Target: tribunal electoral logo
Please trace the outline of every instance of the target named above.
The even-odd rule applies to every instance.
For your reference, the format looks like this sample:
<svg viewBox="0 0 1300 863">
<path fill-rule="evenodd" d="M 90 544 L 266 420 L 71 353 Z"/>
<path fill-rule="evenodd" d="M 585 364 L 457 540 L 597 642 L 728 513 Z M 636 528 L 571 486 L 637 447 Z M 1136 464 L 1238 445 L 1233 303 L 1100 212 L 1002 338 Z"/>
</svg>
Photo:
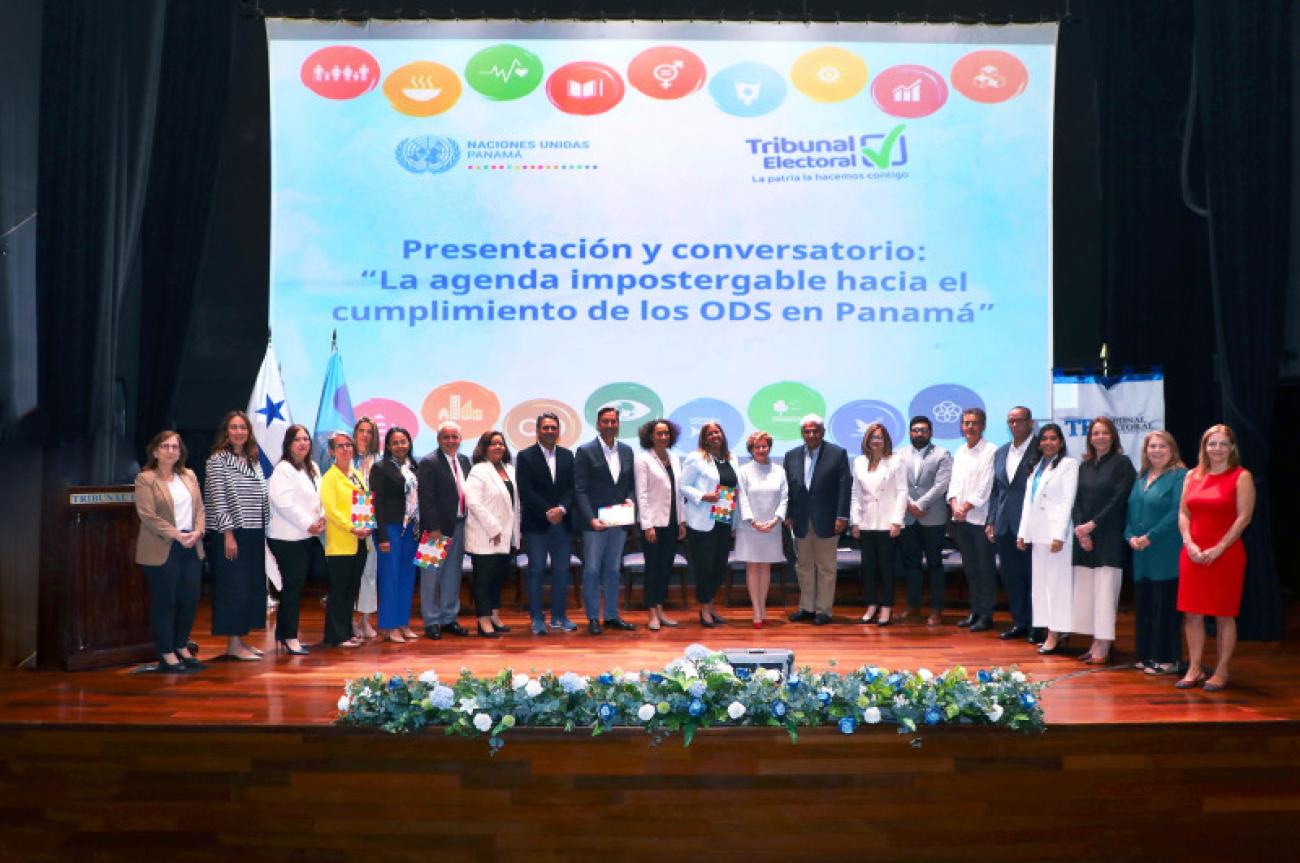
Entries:
<svg viewBox="0 0 1300 863">
<path fill-rule="evenodd" d="M 461 155 L 460 145 L 452 139 L 439 136 L 418 136 L 404 139 L 397 145 L 395 152 L 397 162 L 404 169 L 415 174 L 427 173 L 432 174 L 439 174 L 447 172 L 459 162 Z"/>
</svg>

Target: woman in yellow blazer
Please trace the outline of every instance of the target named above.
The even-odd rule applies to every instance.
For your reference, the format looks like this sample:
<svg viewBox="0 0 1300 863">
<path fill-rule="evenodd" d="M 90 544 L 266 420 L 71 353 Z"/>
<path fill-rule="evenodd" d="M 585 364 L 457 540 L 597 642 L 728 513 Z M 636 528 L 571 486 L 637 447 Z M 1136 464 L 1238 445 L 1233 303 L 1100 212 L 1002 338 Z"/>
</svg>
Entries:
<svg viewBox="0 0 1300 863">
<path fill-rule="evenodd" d="M 320 494 L 326 522 L 325 551 L 329 581 L 323 642 L 329 646 L 356 647 L 363 643 L 353 636 L 352 610 L 356 603 L 367 554 L 365 539 L 372 533 L 370 529 L 352 527 L 353 492 L 369 492 L 366 480 L 352 463 L 356 444 L 348 433 L 340 431 L 331 435 L 327 448 L 334 462 L 321 479 Z"/>
<path fill-rule="evenodd" d="M 144 572 L 150 592 L 150 628 L 159 657 L 157 672 L 179 674 L 203 668 L 187 648 L 200 594 L 201 562 L 203 556 L 204 510 L 202 494 L 195 474 L 186 467 L 187 451 L 179 435 L 173 431 L 162 431 L 147 446 L 147 462 L 135 481 L 135 504 L 141 523 L 137 544 L 136 561 Z"/>
</svg>

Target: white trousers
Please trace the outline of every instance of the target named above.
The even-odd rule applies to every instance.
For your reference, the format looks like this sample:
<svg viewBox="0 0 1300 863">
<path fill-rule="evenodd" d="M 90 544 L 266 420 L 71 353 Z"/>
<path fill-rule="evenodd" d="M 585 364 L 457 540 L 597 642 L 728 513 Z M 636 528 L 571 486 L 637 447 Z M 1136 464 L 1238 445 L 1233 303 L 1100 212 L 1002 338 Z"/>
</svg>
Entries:
<svg viewBox="0 0 1300 863">
<path fill-rule="evenodd" d="M 375 547 L 371 538 L 367 536 L 366 541 L 368 552 L 362 575 L 355 610 L 360 613 L 369 614 L 377 612 L 377 556 Z"/>
<path fill-rule="evenodd" d="M 1036 628 L 1046 628 L 1058 633 L 1069 633 L 1073 628 L 1074 588 L 1074 573 L 1071 556 L 1071 547 L 1068 543 L 1057 553 L 1050 552 L 1050 543 L 1033 543 L 1031 547 L 1032 583 L 1032 625 Z"/>
<path fill-rule="evenodd" d="M 1073 599 L 1074 607 L 1072 632 L 1093 635 L 1096 640 L 1114 641 L 1117 607 L 1122 581 L 1122 569 L 1114 567 L 1092 567 L 1074 566 L 1073 571 L 1074 582 Z"/>
</svg>

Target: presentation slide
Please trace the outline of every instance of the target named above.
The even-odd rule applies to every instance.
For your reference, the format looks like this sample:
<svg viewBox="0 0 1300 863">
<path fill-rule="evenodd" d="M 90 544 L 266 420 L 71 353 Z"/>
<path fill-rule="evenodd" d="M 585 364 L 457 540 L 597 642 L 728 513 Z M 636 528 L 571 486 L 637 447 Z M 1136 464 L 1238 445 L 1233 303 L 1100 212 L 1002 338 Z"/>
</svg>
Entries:
<svg viewBox="0 0 1300 863">
<path fill-rule="evenodd" d="M 335 332 L 353 409 L 412 431 L 417 454 L 431 451 L 439 422 L 457 420 L 469 443 L 487 429 L 502 429 L 514 449 L 533 443 L 533 417 L 547 409 L 561 416 L 565 446 L 592 437 L 597 407 L 616 405 L 626 440 L 649 418 L 667 415 L 684 429 L 679 449 L 691 449 L 703 421 L 719 420 L 737 451 L 754 429 L 774 435 L 777 454 L 797 442 L 803 415 L 823 415 L 830 439 L 857 453 L 865 427 L 883 421 L 898 447 L 914 414 L 931 417 L 937 441 L 951 447 L 960 437 L 960 410 L 977 405 L 989 411 L 991 439 L 1005 440 L 1004 412 L 1016 404 L 1049 415 L 1052 316 L 1051 179 L 1056 26 L 419 22 L 356 24 L 271 20 L 269 28 L 273 171 L 270 325 L 295 420 L 313 423 Z"/>
</svg>

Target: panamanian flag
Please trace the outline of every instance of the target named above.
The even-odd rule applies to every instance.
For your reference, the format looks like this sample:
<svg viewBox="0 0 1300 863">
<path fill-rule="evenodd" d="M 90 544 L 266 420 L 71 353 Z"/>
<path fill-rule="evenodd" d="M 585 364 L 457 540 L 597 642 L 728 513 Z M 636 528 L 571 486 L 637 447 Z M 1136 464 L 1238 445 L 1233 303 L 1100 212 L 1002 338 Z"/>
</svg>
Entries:
<svg viewBox="0 0 1300 863">
<path fill-rule="evenodd" d="M 284 386 L 279 363 L 272 346 L 269 342 L 250 397 L 247 412 L 252 424 L 252 431 L 258 445 L 260 462 L 264 474 L 268 479 L 281 456 L 285 433 L 293 421 L 284 391 Z"/>
</svg>

